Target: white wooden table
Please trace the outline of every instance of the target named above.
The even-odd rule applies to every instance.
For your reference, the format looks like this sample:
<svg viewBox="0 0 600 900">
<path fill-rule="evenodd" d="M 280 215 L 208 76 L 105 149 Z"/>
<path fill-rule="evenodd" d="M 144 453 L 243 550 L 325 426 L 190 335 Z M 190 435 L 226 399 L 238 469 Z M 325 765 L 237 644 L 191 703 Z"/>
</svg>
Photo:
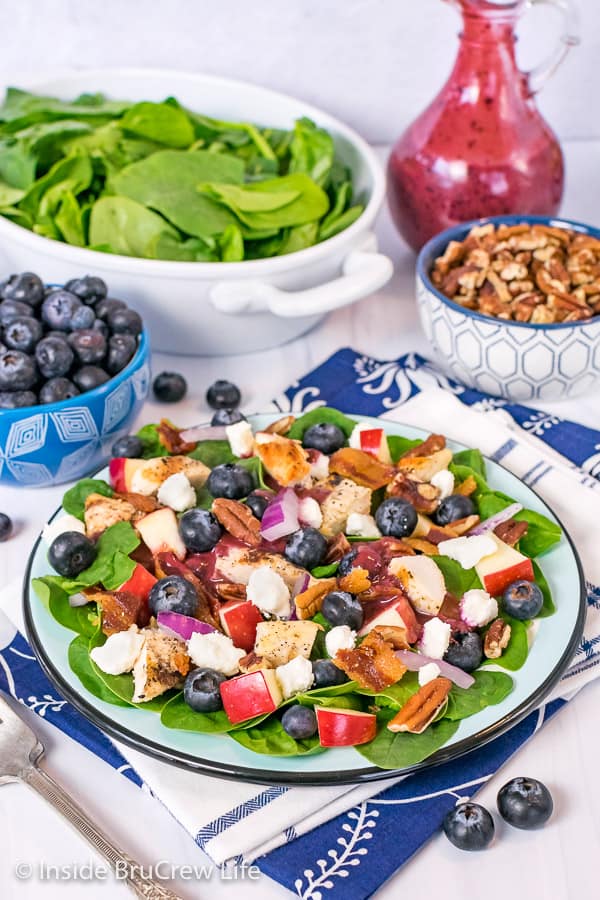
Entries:
<svg viewBox="0 0 600 900">
<path fill-rule="evenodd" d="M 468 898 L 557 900 L 593 895 L 595 862 L 600 854 L 600 782 L 597 749 L 600 743 L 600 683 L 591 685 L 537 735 L 479 795 L 492 809 L 496 791 L 510 776 L 528 775 L 542 779 L 552 788 L 557 810 L 551 824 L 539 832 L 522 832 L 500 827 L 494 848 L 481 854 L 465 854 L 454 849 L 440 834 L 378 893 L 382 900 L 399 895 L 464 900 Z M 316 331 L 284 347 L 257 355 L 212 359 L 175 358 L 156 354 L 153 364 L 155 373 L 167 368 L 180 371 L 188 378 L 189 397 L 176 408 L 147 403 L 139 424 L 156 420 L 165 413 L 185 425 L 208 419 L 204 390 L 217 377 L 227 377 L 241 386 L 246 412 L 259 411 L 267 400 L 339 348 L 347 345 L 384 360 L 408 351 L 429 352 L 418 325 L 413 289 L 414 258 L 400 243 L 383 212 L 378 225 L 381 246 L 396 262 L 396 274 L 392 282 L 377 295 L 333 315 Z M 67 786 L 118 842 L 146 866 L 167 859 L 174 865 L 197 865 L 209 862 L 187 834 L 156 801 L 57 730 L 32 714 L 31 719 L 47 747 L 47 769 Z M 14 871 L 17 863 L 72 865 L 95 860 L 89 848 L 43 802 L 19 784 L 0 789 L 0 897 L 4 900 L 52 900 L 68 896 L 87 899 L 128 897 L 128 889 L 113 882 L 18 881 Z M 60 502 L 64 488 L 29 490 L 0 489 L 0 508 L 14 519 L 17 535 L 0 547 L 0 586 L 22 575 L 31 546 L 43 523 Z M 563 211 L 567 217 L 600 224 L 600 143 L 582 142 L 567 145 L 568 181 Z M 216 875 L 212 881 L 178 881 L 176 888 L 183 898 L 234 897 L 238 900 L 283 900 L 291 894 L 265 876 L 256 881 L 221 881 Z M 560 404 L 538 404 L 547 410 L 600 428 L 600 394 Z"/>
</svg>

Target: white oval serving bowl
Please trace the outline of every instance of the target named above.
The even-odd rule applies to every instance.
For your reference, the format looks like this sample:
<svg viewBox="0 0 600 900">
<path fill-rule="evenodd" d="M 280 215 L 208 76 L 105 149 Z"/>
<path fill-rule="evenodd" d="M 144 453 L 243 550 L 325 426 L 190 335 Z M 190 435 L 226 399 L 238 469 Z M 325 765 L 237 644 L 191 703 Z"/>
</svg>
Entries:
<svg viewBox="0 0 600 900">
<path fill-rule="evenodd" d="M 363 214 L 346 230 L 313 247 L 284 256 L 244 262 L 216 263 L 147 260 L 103 253 L 44 238 L 0 216 L 0 260 L 4 270 L 36 270 L 46 282 L 63 283 L 88 271 L 105 279 L 113 296 L 123 295 L 139 311 L 150 334 L 153 349 L 180 354 L 219 355 L 251 352 L 275 346 L 297 337 L 315 325 L 327 312 L 353 303 L 383 286 L 394 272 L 390 259 L 376 252 L 376 242 L 371 229 L 385 197 L 385 175 L 371 148 L 358 134 L 338 120 L 301 101 L 261 87 L 218 77 L 162 70 L 108 69 L 73 73 L 27 86 L 32 90 L 69 99 L 85 92 L 101 92 L 113 98 L 129 100 L 161 100 L 171 95 L 191 109 L 216 118 L 251 121 L 266 126 L 290 128 L 296 118 L 307 116 L 333 134 L 337 155 L 353 172 L 355 196 L 368 198 Z"/>
</svg>

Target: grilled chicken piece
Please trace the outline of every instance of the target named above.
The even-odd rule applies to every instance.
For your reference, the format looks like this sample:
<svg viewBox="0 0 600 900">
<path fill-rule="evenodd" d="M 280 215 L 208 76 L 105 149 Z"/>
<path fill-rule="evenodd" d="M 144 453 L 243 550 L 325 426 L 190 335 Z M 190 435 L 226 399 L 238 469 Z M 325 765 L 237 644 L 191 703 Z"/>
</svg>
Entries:
<svg viewBox="0 0 600 900">
<path fill-rule="evenodd" d="M 395 655 L 393 645 L 383 638 L 380 634 L 373 629 L 358 648 L 352 649 L 339 650 L 333 662 L 364 689 L 379 692 L 400 680 L 406 671 L 406 667 L 402 663 Z"/>
<path fill-rule="evenodd" d="M 109 497 L 92 492 L 86 499 L 85 504 L 84 518 L 87 536 L 94 540 L 109 527 L 121 521 L 132 521 L 136 513 L 136 507 L 128 501 L 117 496 Z"/>
<path fill-rule="evenodd" d="M 234 583 L 247 585 L 253 571 L 264 566 L 268 566 L 281 576 L 290 592 L 296 587 L 300 579 L 307 578 L 307 571 L 287 561 L 282 555 L 244 547 L 232 547 L 226 555 L 217 557 L 215 564 L 215 574 L 224 578 Z M 309 585 L 317 580 L 309 576 Z"/>
<path fill-rule="evenodd" d="M 442 470 L 447 468 L 452 459 L 452 450 L 445 448 L 426 456 L 416 456 L 401 458 L 397 464 L 400 471 L 406 474 L 414 480 L 425 482 L 429 482 L 433 476 Z"/>
<path fill-rule="evenodd" d="M 170 456 L 150 459 L 136 469 L 132 478 L 131 487 L 133 492 L 148 496 L 155 494 L 166 479 L 175 473 L 184 473 L 192 485 L 196 488 L 203 487 L 210 473 L 210 469 L 201 462 L 185 456 Z"/>
<path fill-rule="evenodd" d="M 91 588 L 83 590 L 84 595 L 90 600 L 97 603 L 101 614 L 101 631 L 108 636 L 117 632 L 126 630 L 132 625 L 145 626 L 149 620 L 149 611 L 146 601 L 127 591 L 107 591 Z"/>
<path fill-rule="evenodd" d="M 371 505 L 371 490 L 350 480 L 334 474 L 314 486 L 319 490 L 330 491 L 321 505 L 323 519 L 320 530 L 326 537 L 332 537 L 345 530 L 347 519 L 350 513 L 369 514 Z"/>
<path fill-rule="evenodd" d="M 179 686 L 190 669 L 190 659 L 187 653 L 185 645 L 181 640 L 167 635 L 155 629 L 148 629 L 144 632 L 145 638 L 144 644 L 133 669 L 134 687 L 133 702 L 140 703 L 146 702 L 162 694 L 171 688 Z"/>
<path fill-rule="evenodd" d="M 268 474 L 280 484 L 284 486 L 298 485 L 308 483 L 311 468 L 308 458 L 308 453 L 299 442 L 276 434 L 260 432 L 255 435 L 255 443 L 256 453 L 261 460 Z"/>
<path fill-rule="evenodd" d="M 317 623 L 310 621 L 267 621 L 258 623 L 254 650 L 258 657 L 262 657 L 274 667 L 285 664 L 297 656 L 309 658 L 317 633 L 321 628 Z"/>
</svg>

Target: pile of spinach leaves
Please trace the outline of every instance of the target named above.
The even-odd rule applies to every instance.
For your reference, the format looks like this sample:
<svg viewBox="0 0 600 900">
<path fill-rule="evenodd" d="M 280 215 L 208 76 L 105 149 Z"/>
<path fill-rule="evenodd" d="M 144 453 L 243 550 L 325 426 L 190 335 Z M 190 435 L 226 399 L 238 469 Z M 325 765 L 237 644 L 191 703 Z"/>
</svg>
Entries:
<svg viewBox="0 0 600 900">
<path fill-rule="evenodd" d="M 41 235 L 78 246 L 116 254 L 153 259 L 188 261 L 237 261 L 282 255 L 317 244 L 351 225 L 364 209 L 353 197 L 352 173 L 336 156 L 332 135 L 306 118 L 298 119 L 291 130 L 267 128 L 248 123 L 220 121 L 188 110 L 171 97 L 162 102 L 128 102 L 109 100 L 101 94 L 84 94 L 69 103 L 10 87 L 0 108 L 0 214 Z"/>
</svg>

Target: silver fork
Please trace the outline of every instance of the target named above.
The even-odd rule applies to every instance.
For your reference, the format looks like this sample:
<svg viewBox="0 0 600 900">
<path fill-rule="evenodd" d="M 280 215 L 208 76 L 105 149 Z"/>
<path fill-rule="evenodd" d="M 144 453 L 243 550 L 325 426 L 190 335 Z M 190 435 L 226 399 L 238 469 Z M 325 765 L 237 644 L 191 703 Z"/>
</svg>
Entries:
<svg viewBox="0 0 600 900">
<path fill-rule="evenodd" d="M 153 900 L 182 900 L 179 896 L 159 883 L 144 875 L 141 865 L 119 849 L 62 787 L 37 765 L 45 750 L 35 734 L 0 694 L 0 785 L 17 781 L 23 782 L 36 791 L 68 820 L 92 846 L 97 851 L 104 856 L 112 868 L 133 891 L 137 896 Z"/>
</svg>

